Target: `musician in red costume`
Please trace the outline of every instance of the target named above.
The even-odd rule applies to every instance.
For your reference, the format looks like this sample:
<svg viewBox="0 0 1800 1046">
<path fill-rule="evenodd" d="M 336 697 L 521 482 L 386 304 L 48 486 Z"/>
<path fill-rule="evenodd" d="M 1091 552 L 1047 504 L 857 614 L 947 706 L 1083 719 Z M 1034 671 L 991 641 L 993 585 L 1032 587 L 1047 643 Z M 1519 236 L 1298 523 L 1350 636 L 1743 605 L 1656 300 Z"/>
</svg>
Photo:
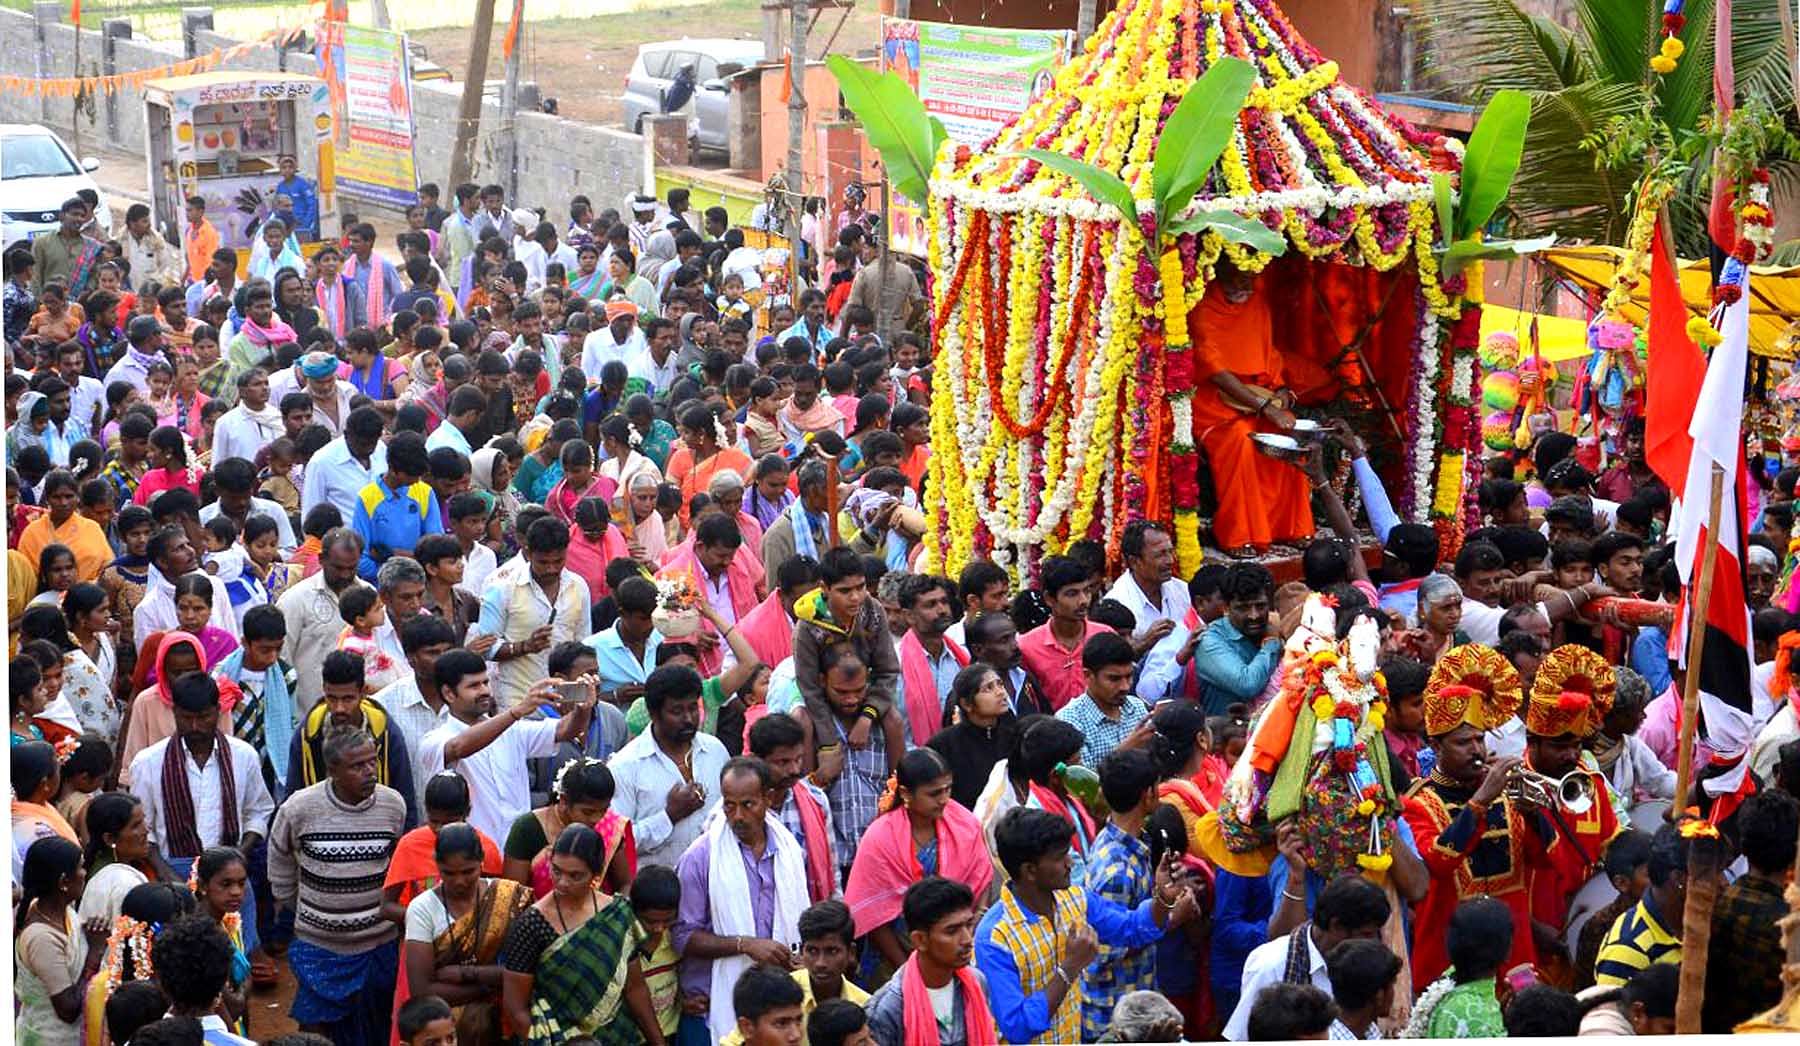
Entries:
<svg viewBox="0 0 1800 1046">
<path fill-rule="evenodd" d="M 1596 733 L 1613 704 L 1615 685 L 1614 669 L 1604 657 L 1584 647 L 1568 644 L 1555 649 L 1540 663 L 1525 711 L 1527 768 L 1558 781 L 1573 773 L 1584 774 L 1592 783 L 1591 798 L 1572 807 L 1561 804 L 1545 809 L 1556 837 L 1549 851 L 1549 865 L 1534 876 L 1532 909 L 1533 919 L 1561 935 L 1572 897 L 1598 869 L 1608 843 L 1622 830 L 1604 773 L 1581 765 L 1582 744 Z"/>
</svg>

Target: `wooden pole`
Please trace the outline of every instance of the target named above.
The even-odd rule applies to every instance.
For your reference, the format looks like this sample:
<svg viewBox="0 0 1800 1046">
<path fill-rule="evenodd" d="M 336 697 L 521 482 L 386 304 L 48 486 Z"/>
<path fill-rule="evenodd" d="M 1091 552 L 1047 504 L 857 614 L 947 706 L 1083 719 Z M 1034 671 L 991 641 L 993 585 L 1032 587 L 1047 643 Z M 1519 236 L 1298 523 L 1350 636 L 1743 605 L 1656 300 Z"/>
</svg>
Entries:
<svg viewBox="0 0 1800 1046">
<path fill-rule="evenodd" d="M 1670 809 L 1670 820 L 1677 819 L 1686 808 L 1692 781 L 1694 747 L 1698 716 L 1698 692 L 1706 619 L 1706 609 L 1709 604 L 1716 562 L 1724 478 L 1724 471 L 1715 463 L 1712 468 L 1708 531 L 1702 557 L 1700 574 L 1691 588 L 1687 611 L 1689 629 L 1678 758 L 1675 800 Z"/>
<path fill-rule="evenodd" d="M 1687 806 L 1693 779 L 1693 751 L 1697 727 L 1700 672 L 1707 616 L 1717 557 L 1724 471 L 1715 463 L 1712 468 L 1708 524 L 1699 576 L 1691 588 L 1687 612 L 1689 635 L 1684 687 L 1676 796 L 1671 808 L 1671 819 L 1678 819 Z M 1706 987 L 1706 970 L 1712 913 L 1718 894 L 1716 849 L 1696 839 L 1690 849 L 1687 886 L 1682 925 L 1683 946 L 1675 1020 L 1677 1034 L 1699 1034 Z"/>
<path fill-rule="evenodd" d="M 800 271 L 802 217 L 805 197 L 804 150 L 807 104 L 805 89 L 806 73 L 809 0 L 789 0 L 789 62 L 788 137 L 786 187 L 790 194 L 787 235 L 789 240 L 790 300 L 798 310 Z M 825 221 L 828 215 L 821 213 L 820 220 Z"/>
<path fill-rule="evenodd" d="M 518 207 L 517 140 L 518 91 L 522 60 L 525 0 L 515 0 L 511 18 L 518 27 L 518 35 L 514 40 L 512 52 L 505 60 L 501 109 L 505 120 L 501 140 L 500 183 L 506 188 L 506 199 L 509 207 Z M 532 230 L 519 230 L 520 235 L 528 235 Z"/>
<path fill-rule="evenodd" d="M 474 171 L 474 147 L 480 124 L 483 94 L 489 59 L 496 0 L 478 0 L 471 31 L 469 59 L 461 96 L 447 187 L 453 192 L 455 187 L 469 181 Z"/>
</svg>

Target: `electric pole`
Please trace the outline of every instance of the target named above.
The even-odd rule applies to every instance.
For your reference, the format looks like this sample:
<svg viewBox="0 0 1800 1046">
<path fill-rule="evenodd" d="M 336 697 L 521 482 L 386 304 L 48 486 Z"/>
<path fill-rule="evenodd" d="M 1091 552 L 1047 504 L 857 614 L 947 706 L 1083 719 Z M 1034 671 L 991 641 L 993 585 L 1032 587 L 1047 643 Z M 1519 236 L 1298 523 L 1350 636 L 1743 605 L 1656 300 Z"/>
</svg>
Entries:
<svg viewBox="0 0 1800 1046">
<path fill-rule="evenodd" d="M 787 187 L 792 197 L 788 213 L 788 232 L 793 276 L 790 288 L 790 298 L 797 303 L 800 275 L 801 225 L 805 198 L 803 167 L 804 140 L 807 104 L 805 93 L 809 0 L 788 0 L 790 17 L 789 44 L 790 86 L 788 104 L 788 134 Z"/>
<path fill-rule="evenodd" d="M 461 98 L 447 188 L 453 195 L 455 187 L 469 181 L 474 169 L 474 147 L 480 123 L 484 87 L 489 58 L 496 0 L 477 0 L 475 16 L 471 29 L 469 61 Z"/>
</svg>

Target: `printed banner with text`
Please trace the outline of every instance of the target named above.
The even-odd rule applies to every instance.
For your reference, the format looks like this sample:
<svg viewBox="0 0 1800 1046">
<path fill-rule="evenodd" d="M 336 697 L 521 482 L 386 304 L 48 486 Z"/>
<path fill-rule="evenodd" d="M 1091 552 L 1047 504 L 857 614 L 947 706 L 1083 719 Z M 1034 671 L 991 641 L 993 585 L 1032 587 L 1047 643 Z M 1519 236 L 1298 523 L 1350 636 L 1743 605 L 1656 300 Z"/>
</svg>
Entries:
<svg viewBox="0 0 1800 1046">
<path fill-rule="evenodd" d="M 909 82 L 929 113 L 940 118 L 952 142 L 978 146 L 1050 89 L 1055 70 L 1067 59 L 1073 42 L 1072 31 L 986 28 L 884 17 L 881 24 L 882 68 L 898 73 Z M 893 249 L 923 256 L 927 252 L 924 212 L 906 200 L 891 195 L 889 224 Z"/>
<path fill-rule="evenodd" d="M 417 202 L 413 112 L 406 38 L 403 34 L 352 25 L 339 21 L 318 22 L 318 56 L 321 73 L 331 92 L 336 127 L 337 187 L 345 194 L 402 209 Z"/>
</svg>

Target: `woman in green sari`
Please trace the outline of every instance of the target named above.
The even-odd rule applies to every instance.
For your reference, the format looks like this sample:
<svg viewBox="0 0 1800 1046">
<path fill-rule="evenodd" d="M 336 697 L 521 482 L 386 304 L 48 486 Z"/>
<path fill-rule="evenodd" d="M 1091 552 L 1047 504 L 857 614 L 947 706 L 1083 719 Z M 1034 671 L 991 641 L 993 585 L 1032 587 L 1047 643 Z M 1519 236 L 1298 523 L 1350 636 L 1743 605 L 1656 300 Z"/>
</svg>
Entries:
<svg viewBox="0 0 1800 1046">
<path fill-rule="evenodd" d="M 559 833 L 550 855 L 552 890 L 513 921 L 501 952 L 504 1011 L 509 1025 L 530 1046 L 550 1046 L 581 1034 L 604 1043 L 663 1045 L 663 1038 L 635 951 L 641 932 L 626 896 L 600 893 L 600 877 L 607 864 L 605 844 L 592 827 L 574 823 Z M 618 1020 L 622 1009 L 629 1012 L 630 1020 Z"/>
</svg>

